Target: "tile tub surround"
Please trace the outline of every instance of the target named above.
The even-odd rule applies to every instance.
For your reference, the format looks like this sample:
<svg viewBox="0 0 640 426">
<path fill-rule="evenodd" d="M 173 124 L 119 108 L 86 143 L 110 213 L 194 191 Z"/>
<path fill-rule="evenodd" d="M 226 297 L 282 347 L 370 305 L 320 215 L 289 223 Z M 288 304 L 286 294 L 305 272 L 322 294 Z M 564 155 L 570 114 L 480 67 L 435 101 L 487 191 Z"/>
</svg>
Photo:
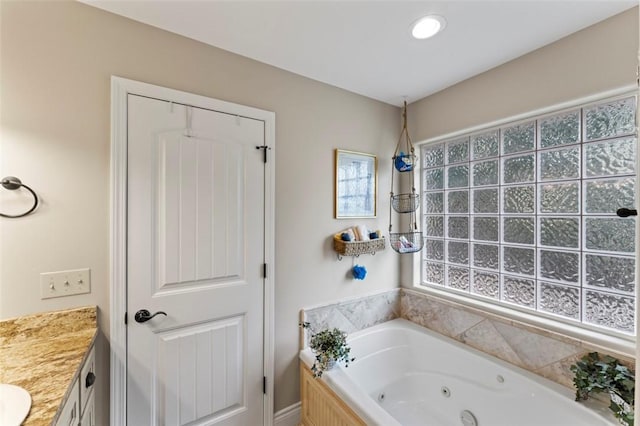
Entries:
<svg viewBox="0 0 640 426">
<path fill-rule="evenodd" d="M 300 322 L 310 322 L 312 330 L 319 331 L 329 328 L 337 328 L 347 333 L 351 333 L 384 322 L 400 317 L 400 288 L 382 292 L 344 300 L 338 302 L 304 309 L 300 310 Z M 300 328 L 300 350 L 308 345 L 308 335 L 307 330 Z"/>
<path fill-rule="evenodd" d="M 36 314 L 0 321 L 0 383 L 7 383 L 21 386 L 29 392 L 32 398 L 32 405 L 29 415 L 22 426 L 32 426 L 49 425 L 53 423 L 58 409 L 66 398 L 66 394 L 72 382 L 79 373 L 78 369 L 82 363 L 97 334 L 96 317 L 96 307 L 85 307 L 74 309 Z"/>
<path fill-rule="evenodd" d="M 587 353 L 595 351 L 613 356 L 619 359 L 626 365 L 634 369 L 635 363 L 633 359 L 615 352 L 557 333 L 531 326 L 479 310 L 461 305 L 412 290 L 401 289 L 401 317 L 466 344 L 474 348 L 532 372 L 565 386 L 573 389 L 573 374 L 570 370 L 570 366 Z"/>
<path fill-rule="evenodd" d="M 346 332 L 350 333 L 399 317 L 403 318 L 461 342 L 483 352 L 549 379 L 573 390 L 573 374 L 569 367 L 587 353 L 595 351 L 613 356 L 619 359 L 626 365 L 635 369 L 635 361 L 631 358 L 607 349 L 554 332 L 528 325 L 477 309 L 412 290 L 402 288 L 301 310 L 300 320 L 309 322 L 315 331 L 336 327 Z M 308 345 L 306 330 L 300 330 L 300 349 Z"/>
</svg>

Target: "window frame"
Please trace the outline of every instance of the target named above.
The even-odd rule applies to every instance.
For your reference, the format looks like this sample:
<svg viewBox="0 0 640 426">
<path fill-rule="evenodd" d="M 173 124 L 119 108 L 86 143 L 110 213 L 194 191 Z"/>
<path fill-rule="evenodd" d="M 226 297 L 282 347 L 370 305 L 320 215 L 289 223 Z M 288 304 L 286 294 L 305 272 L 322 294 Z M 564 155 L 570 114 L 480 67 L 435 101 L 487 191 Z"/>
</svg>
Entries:
<svg viewBox="0 0 640 426">
<path fill-rule="evenodd" d="M 579 339 L 591 344 L 601 346 L 635 357 L 637 335 L 640 322 L 638 296 L 640 292 L 639 284 L 640 256 L 640 218 L 636 220 L 635 250 L 636 268 L 635 315 L 636 325 L 635 335 L 606 329 L 586 323 L 580 323 L 541 311 L 533 310 L 500 301 L 492 302 L 485 298 L 470 293 L 460 293 L 442 288 L 422 284 L 422 267 L 424 259 L 422 251 L 413 254 L 411 288 L 417 291 L 473 308 L 480 309 L 494 315 Z M 431 138 L 415 143 L 416 147 L 421 151 L 423 147 L 461 138 L 473 134 L 488 133 L 500 126 L 523 124 L 532 120 L 540 120 L 548 116 L 556 115 L 608 101 L 613 101 L 635 95 L 637 103 L 640 97 L 637 86 L 631 85 L 554 105 Z M 635 192 L 636 206 L 640 203 L 640 174 L 637 167 Z M 422 160 L 417 167 L 419 178 L 416 183 L 416 189 L 422 195 Z M 503 156 L 473 160 L 470 143 L 469 151 L 470 165 L 477 161 L 496 159 L 502 164 Z M 499 174 L 498 195 L 502 200 L 502 173 Z M 636 164 L 640 165 L 640 147 L 636 146 Z M 484 187 L 474 188 L 469 181 L 469 197 L 472 198 L 472 190 Z M 539 190 L 539 182 L 534 182 L 534 194 Z M 537 260 L 541 247 L 534 245 Z M 540 149 L 537 136 L 534 153 Z M 535 197 L 536 215 L 538 210 L 538 197 Z M 474 215 L 470 206 L 468 215 L 469 219 Z M 581 126 L 580 133 L 582 141 L 585 131 Z M 636 122 L 636 141 L 640 138 Z M 535 127 L 535 133 L 539 131 L 540 125 L 539 121 Z M 589 287 L 583 287 L 581 276 L 580 292 Z M 470 167 L 468 180 L 472 180 L 472 171 Z M 505 242 L 498 241 L 501 251 Z M 540 164 L 536 164 L 536 171 L 539 172 Z M 443 193 L 443 203 L 448 198 Z M 503 275 L 502 267 L 497 272 Z M 498 217 L 504 217 L 502 213 L 498 212 Z M 580 187 L 584 183 L 580 177 Z M 580 199 L 581 211 L 582 215 L 582 199 Z M 553 148 L 562 149 L 561 145 Z M 567 146 L 574 147 L 575 143 Z M 578 145 L 582 150 L 582 143 Z M 583 255 L 580 250 L 581 261 Z M 446 264 L 442 264 L 446 271 Z"/>
</svg>

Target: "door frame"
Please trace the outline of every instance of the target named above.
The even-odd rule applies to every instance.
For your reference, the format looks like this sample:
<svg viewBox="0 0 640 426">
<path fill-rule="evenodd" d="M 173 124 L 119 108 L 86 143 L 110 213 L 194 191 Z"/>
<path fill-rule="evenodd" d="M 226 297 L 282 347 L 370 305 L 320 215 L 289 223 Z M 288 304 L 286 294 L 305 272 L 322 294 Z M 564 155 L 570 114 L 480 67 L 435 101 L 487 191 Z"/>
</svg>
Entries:
<svg viewBox="0 0 640 426">
<path fill-rule="evenodd" d="M 133 94 L 202 107 L 229 114 L 264 121 L 264 141 L 270 152 L 265 168 L 264 185 L 264 256 L 268 266 L 264 280 L 263 370 L 267 386 L 263 401 L 264 426 L 272 426 L 274 416 L 274 361 L 275 353 L 274 340 L 275 248 L 275 154 L 275 113 L 190 93 L 118 77 L 111 76 L 111 135 L 110 224 L 110 398 L 110 425 L 126 425 L 127 399 L 127 348 L 125 319 L 127 298 L 127 131 L 127 94 Z"/>
</svg>

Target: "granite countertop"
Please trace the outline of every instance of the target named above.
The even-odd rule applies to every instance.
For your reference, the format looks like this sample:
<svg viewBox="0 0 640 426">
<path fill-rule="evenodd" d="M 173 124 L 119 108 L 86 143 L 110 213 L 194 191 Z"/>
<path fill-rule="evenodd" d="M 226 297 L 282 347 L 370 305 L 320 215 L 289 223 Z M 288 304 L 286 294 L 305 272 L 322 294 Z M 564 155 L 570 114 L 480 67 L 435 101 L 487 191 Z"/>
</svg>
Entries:
<svg viewBox="0 0 640 426">
<path fill-rule="evenodd" d="M 66 397 L 72 382 L 79 373 L 80 367 L 97 335 L 96 307 L 84 307 L 75 309 L 36 314 L 0 321 L 0 382 L 24 387 L 30 394 L 32 399 L 31 411 L 22 426 L 49 426 L 55 418 L 58 410 Z"/>
</svg>

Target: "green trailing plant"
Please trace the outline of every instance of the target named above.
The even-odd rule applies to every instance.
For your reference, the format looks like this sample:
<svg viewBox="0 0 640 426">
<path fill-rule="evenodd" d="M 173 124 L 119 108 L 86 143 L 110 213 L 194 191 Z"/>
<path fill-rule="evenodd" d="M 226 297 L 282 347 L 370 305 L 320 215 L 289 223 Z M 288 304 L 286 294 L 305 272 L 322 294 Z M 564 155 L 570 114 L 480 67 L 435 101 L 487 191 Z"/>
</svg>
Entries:
<svg viewBox="0 0 640 426">
<path fill-rule="evenodd" d="M 344 361 L 344 366 L 348 367 L 349 363 L 356 359 L 350 356 L 350 348 L 346 341 L 347 334 L 337 328 L 330 329 L 326 329 L 316 333 L 312 331 L 309 322 L 305 322 L 299 325 L 310 331 L 310 338 L 309 345 L 315 356 L 315 360 L 311 370 L 316 378 L 321 377 L 324 371 L 329 370 L 335 362 Z"/>
<path fill-rule="evenodd" d="M 574 375 L 573 381 L 576 388 L 576 401 L 588 399 L 591 393 L 610 393 L 611 402 L 609 407 L 622 424 L 633 426 L 634 422 L 634 415 L 633 411 L 635 390 L 635 373 L 617 359 L 607 355 L 601 357 L 596 351 L 584 356 L 570 368 Z"/>
</svg>

